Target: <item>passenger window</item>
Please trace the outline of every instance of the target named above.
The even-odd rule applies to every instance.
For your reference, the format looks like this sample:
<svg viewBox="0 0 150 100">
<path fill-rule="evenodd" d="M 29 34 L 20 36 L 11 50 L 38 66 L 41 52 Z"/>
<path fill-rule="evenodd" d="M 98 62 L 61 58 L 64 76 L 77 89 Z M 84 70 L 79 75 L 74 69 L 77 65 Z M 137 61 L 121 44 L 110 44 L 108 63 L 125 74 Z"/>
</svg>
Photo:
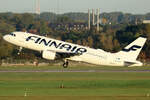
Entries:
<svg viewBox="0 0 150 100">
<path fill-rule="evenodd" d="M 13 34 L 11 33 L 9 34 L 13 36 Z"/>
<path fill-rule="evenodd" d="M 10 35 L 16 37 L 16 34 L 12 33 L 10 33 Z"/>
</svg>

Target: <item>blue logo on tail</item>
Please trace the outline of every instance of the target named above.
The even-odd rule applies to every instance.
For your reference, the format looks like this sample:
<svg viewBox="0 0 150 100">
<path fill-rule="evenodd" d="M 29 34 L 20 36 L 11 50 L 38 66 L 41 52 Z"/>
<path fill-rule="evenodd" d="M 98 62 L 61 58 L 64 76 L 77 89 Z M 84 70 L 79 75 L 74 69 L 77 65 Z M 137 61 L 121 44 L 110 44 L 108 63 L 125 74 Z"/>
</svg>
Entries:
<svg viewBox="0 0 150 100">
<path fill-rule="evenodd" d="M 136 51 L 136 50 L 141 48 L 141 46 L 135 45 L 134 45 L 128 49 L 123 49 L 122 51 L 128 52 L 131 51 Z"/>
</svg>

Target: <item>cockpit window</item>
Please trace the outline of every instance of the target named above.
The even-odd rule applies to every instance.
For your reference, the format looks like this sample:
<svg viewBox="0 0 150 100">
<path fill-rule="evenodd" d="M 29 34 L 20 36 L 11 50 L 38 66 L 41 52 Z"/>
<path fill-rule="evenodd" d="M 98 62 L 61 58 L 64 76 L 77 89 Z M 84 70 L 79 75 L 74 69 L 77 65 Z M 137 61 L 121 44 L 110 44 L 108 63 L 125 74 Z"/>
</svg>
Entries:
<svg viewBox="0 0 150 100">
<path fill-rule="evenodd" d="M 15 37 L 17 35 L 13 33 L 8 34 Z"/>
</svg>

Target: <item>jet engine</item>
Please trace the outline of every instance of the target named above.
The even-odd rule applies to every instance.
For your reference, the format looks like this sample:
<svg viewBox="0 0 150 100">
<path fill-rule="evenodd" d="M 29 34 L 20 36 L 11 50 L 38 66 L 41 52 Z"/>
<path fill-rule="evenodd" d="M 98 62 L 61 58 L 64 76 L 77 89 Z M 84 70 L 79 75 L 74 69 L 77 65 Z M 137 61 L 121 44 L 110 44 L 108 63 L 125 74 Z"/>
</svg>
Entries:
<svg viewBox="0 0 150 100">
<path fill-rule="evenodd" d="M 45 50 L 44 52 L 43 50 L 42 57 L 48 60 L 54 60 L 56 57 L 56 52 L 49 51 Z"/>
</svg>

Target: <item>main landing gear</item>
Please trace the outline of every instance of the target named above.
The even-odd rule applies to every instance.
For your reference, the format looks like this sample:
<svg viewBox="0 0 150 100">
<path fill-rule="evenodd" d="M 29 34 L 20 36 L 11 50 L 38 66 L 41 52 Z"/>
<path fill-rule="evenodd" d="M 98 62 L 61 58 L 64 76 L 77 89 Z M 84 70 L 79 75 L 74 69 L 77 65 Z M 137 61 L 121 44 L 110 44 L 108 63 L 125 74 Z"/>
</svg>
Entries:
<svg viewBox="0 0 150 100">
<path fill-rule="evenodd" d="M 69 63 L 67 59 L 65 59 L 63 65 L 64 68 L 67 68 Z"/>
</svg>

